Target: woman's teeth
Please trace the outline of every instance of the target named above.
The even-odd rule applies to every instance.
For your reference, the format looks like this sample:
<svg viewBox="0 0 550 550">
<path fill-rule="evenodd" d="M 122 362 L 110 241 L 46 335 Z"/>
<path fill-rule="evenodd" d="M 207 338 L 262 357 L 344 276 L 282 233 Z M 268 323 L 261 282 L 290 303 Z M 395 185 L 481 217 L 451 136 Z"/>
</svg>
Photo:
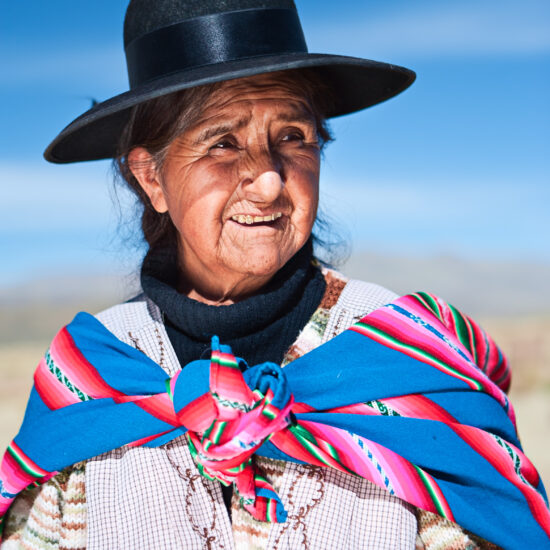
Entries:
<svg viewBox="0 0 550 550">
<path fill-rule="evenodd" d="M 241 224 L 245 224 L 250 225 L 255 223 L 270 222 L 275 220 L 281 217 L 283 213 L 279 212 L 277 213 L 265 216 L 238 215 L 231 216 L 232 220 Z"/>
</svg>

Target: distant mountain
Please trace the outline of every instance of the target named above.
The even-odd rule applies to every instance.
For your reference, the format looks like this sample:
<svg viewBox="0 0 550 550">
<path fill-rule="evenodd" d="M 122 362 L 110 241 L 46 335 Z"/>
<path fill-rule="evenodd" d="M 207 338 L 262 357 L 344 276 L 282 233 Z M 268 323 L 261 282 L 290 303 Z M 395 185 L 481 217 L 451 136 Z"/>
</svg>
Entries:
<svg viewBox="0 0 550 550">
<path fill-rule="evenodd" d="M 40 277 L 30 278 L 19 284 L 0 287 L 0 306 L 23 307 L 38 305 L 74 305 L 80 303 L 115 303 L 136 294 L 139 290 L 139 280 L 137 274 L 126 274 L 128 275 L 100 272 L 88 273 L 76 272 L 61 275 L 51 274 Z"/>
<path fill-rule="evenodd" d="M 367 253 L 355 253 L 342 269 L 349 277 L 375 282 L 402 294 L 418 290 L 425 290 L 438 294 L 465 312 L 478 317 L 550 315 L 550 265 L 518 262 L 482 262 L 442 256 L 422 258 L 398 257 Z M 0 342 L 14 342 L 34 340 L 48 340 L 79 311 L 84 310 L 93 313 L 133 296 L 139 292 L 139 281 L 137 275 L 93 274 L 75 274 L 40 278 L 16 285 L 0 288 Z"/>
<path fill-rule="evenodd" d="M 0 287 L 0 343 L 30 341 L 49 341 L 61 327 L 70 322 L 77 312 L 84 311 L 95 313 L 111 305 L 130 298 L 139 292 L 139 281 L 135 275 L 91 274 L 74 273 L 70 275 L 52 276 L 36 279 L 8 287 Z"/>
<path fill-rule="evenodd" d="M 362 253 L 355 253 L 341 270 L 351 277 L 378 283 L 402 294 L 418 290 L 424 290 L 437 294 L 467 313 L 478 316 L 497 316 L 541 314 L 550 314 L 550 264 L 466 260 L 449 256 L 440 256 L 421 258 L 387 256 L 379 254 Z"/>
</svg>

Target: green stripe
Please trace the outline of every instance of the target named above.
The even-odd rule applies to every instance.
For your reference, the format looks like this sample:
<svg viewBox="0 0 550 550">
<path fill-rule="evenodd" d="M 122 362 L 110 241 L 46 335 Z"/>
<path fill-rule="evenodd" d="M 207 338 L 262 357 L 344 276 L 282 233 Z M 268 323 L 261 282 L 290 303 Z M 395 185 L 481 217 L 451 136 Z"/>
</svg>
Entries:
<svg viewBox="0 0 550 550">
<path fill-rule="evenodd" d="M 471 335 L 471 343 L 469 343 L 469 347 L 470 351 L 472 354 L 476 365 L 478 365 L 478 361 L 477 350 L 476 346 L 474 330 L 473 329 L 472 324 L 469 319 L 465 316 L 463 316 L 465 322 L 469 330 L 468 336 L 470 337 Z"/>
<path fill-rule="evenodd" d="M 317 446 L 316 446 L 306 439 L 300 442 L 302 443 L 303 447 L 312 455 L 320 461 L 324 463 L 325 465 L 330 466 L 329 462 L 326 461 L 324 457 L 319 451 Z"/>
<path fill-rule="evenodd" d="M 341 462 L 341 461 L 338 453 L 335 447 L 329 443 L 327 441 L 326 443 L 328 447 L 329 453 L 335 460 L 337 460 L 340 464 Z"/>
<path fill-rule="evenodd" d="M 266 484 L 270 484 L 269 483 L 266 477 L 257 472 L 255 472 L 254 477 L 255 480 L 258 481 L 262 481 L 266 483 Z"/>
<path fill-rule="evenodd" d="M 276 413 L 271 410 L 272 409 L 265 408 L 262 410 L 262 414 L 271 420 L 273 420 L 275 417 L 276 419 Z"/>
<path fill-rule="evenodd" d="M 460 311 L 450 304 L 447 304 L 454 320 L 455 326 L 455 333 L 463 345 L 473 354 L 474 352 L 471 348 L 469 335 L 467 321 Z M 442 323 L 446 326 L 439 303 L 427 293 L 423 292 L 420 292 L 415 295 L 413 295 L 420 303 L 427 302 L 422 305 L 429 307 Z"/>
<path fill-rule="evenodd" d="M 209 438 L 216 444 L 218 444 L 222 436 L 226 426 L 227 426 L 227 421 L 216 421 L 216 430 L 213 437 Z"/>
<path fill-rule="evenodd" d="M 455 325 L 455 333 L 464 347 L 469 350 L 473 357 L 476 364 L 479 365 L 475 343 L 474 330 L 473 332 L 471 321 L 451 304 L 447 304 L 448 307 L 453 317 Z M 419 292 L 418 294 L 429 303 L 430 307 L 442 322 L 445 324 L 439 305 L 431 296 L 424 292 Z"/>
<path fill-rule="evenodd" d="M 460 372 L 456 369 L 438 359 L 421 349 L 408 344 L 406 344 L 400 341 L 381 330 L 366 324 L 360 322 L 355 325 L 363 327 L 367 332 L 371 332 L 378 335 L 383 339 L 395 344 L 399 347 L 417 352 L 417 354 L 423 357 L 428 358 L 433 362 L 442 367 L 446 370 L 456 374 L 458 378 L 470 380 L 478 390 L 482 390 L 481 384 L 474 379 Z"/>
<path fill-rule="evenodd" d="M 246 462 L 240 464 L 240 465 L 230 468 L 225 468 L 224 471 L 230 474 L 237 474 L 241 472 L 248 466 L 250 462 L 248 461 Z"/>
<path fill-rule="evenodd" d="M 486 372 L 489 363 L 490 351 L 490 345 L 487 334 L 480 328 L 481 331 L 483 335 L 485 346 L 485 354 L 483 366 L 481 367 L 484 372 Z"/>
<path fill-rule="evenodd" d="M 52 548 L 59 547 L 59 539 L 56 537 L 50 537 L 38 530 L 29 526 L 27 521 L 25 525 L 25 532 L 30 534 L 34 543 L 37 539 L 41 543 L 39 547 L 43 548 L 48 547 Z"/>
<path fill-rule="evenodd" d="M 166 393 L 167 393 L 172 403 L 173 401 L 173 395 L 170 382 L 170 378 L 169 378 L 165 380 Z"/>
<path fill-rule="evenodd" d="M 7 448 L 7 450 L 23 470 L 34 477 L 44 477 L 44 474 L 36 471 L 25 462 L 24 459 L 10 444 Z"/>
<path fill-rule="evenodd" d="M 201 439 L 201 441 L 203 441 L 209 438 L 210 434 L 212 431 L 214 427 L 214 425 L 216 421 L 214 420 L 206 430 L 205 430 Z"/>
<path fill-rule="evenodd" d="M 196 454 L 196 448 L 193 442 L 187 433 L 186 436 L 187 434 L 188 448 L 189 449 L 191 454 Z"/>
<path fill-rule="evenodd" d="M 437 510 L 439 515 L 448 519 L 444 509 L 437 495 L 433 489 L 431 482 L 423 471 L 415 465 L 413 463 L 413 466 L 417 472 L 422 482 L 429 494 Z"/>
<path fill-rule="evenodd" d="M 291 427 L 291 431 L 299 442 L 310 454 L 328 466 L 330 466 L 329 462 L 324 457 L 321 453 L 316 439 L 309 431 L 302 426 L 298 425 Z M 331 455 L 338 463 L 345 470 L 352 474 L 356 474 L 357 473 L 342 464 L 336 452 L 334 450 L 335 456 Z"/>
<path fill-rule="evenodd" d="M 220 405 L 237 409 L 244 412 L 247 412 L 252 409 L 244 403 L 235 401 L 231 401 L 224 399 L 218 394 L 215 392 L 211 392 L 212 397 L 218 401 Z"/>
<path fill-rule="evenodd" d="M 59 367 L 54 361 L 50 354 L 50 350 L 48 349 L 45 355 L 46 363 L 50 372 L 56 377 L 58 381 L 66 387 L 69 391 L 77 396 L 81 401 L 86 401 L 94 399 L 85 393 L 72 383 Z"/>
<path fill-rule="evenodd" d="M 312 434 L 305 428 L 299 424 L 295 425 L 291 427 L 291 432 L 297 437 L 302 438 L 312 443 L 312 444 L 316 444 L 316 440 Z"/>
<path fill-rule="evenodd" d="M 464 319 L 463 315 L 453 306 L 449 305 L 449 308 L 452 314 L 454 320 L 455 326 L 455 333 L 459 339 L 463 346 L 471 352 L 469 336 L 467 326 Z"/>
<path fill-rule="evenodd" d="M 368 406 L 379 412 L 384 416 L 401 416 L 399 413 L 380 400 L 372 400 L 364 404 Z"/>
<path fill-rule="evenodd" d="M 418 292 L 411 295 L 413 297 L 425 307 L 429 309 L 441 320 L 441 311 L 438 304 L 436 300 L 431 297 L 430 295 L 425 292 Z"/>
<path fill-rule="evenodd" d="M 226 367 L 233 368 L 240 370 L 238 363 L 236 361 L 228 359 L 223 359 L 219 357 L 215 357 L 215 359 L 213 359 L 213 362 Z"/>
</svg>

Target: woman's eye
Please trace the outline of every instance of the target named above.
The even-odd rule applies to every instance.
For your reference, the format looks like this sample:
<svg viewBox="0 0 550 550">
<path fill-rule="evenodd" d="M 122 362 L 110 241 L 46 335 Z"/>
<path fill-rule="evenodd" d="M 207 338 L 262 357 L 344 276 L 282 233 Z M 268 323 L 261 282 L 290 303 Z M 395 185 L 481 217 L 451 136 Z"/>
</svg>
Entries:
<svg viewBox="0 0 550 550">
<path fill-rule="evenodd" d="M 236 145 L 234 141 L 229 139 L 222 139 L 214 144 L 208 149 L 213 150 L 218 150 L 231 149 L 236 147 Z"/>
<path fill-rule="evenodd" d="M 298 131 L 295 131 L 287 133 L 282 137 L 281 141 L 284 142 L 303 142 L 305 138 L 304 137 L 303 133 Z"/>
</svg>

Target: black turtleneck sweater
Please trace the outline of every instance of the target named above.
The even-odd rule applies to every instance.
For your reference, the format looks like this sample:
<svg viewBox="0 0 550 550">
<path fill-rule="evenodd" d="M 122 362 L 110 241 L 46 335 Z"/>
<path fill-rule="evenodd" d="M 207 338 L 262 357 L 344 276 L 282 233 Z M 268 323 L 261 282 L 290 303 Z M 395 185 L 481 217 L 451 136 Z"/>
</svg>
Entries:
<svg viewBox="0 0 550 550">
<path fill-rule="evenodd" d="M 213 335 L 219 336 L 221 343 L 230 345 L 235 355 L 244 358 L 249 365 L 270 361 L 280 364 L 285 353 L 295 340 L 320 303 L 326 286 L 320 270 L 312 264 L 312 245 L 308 242 L 274 277 L 266 286 L 260 294 L 250 297 L 232 305 L 218 306 L 208 305 L 189 298 L 176 290 L 178 279 L 177 255 L 166 251 L 150 252 L 144 260 L 141 276 L 142 287 L 147 296 L 155 302 L 163 313 L 168 334 L 182 368 L 191 361 L 201 358 L 208 358 L 210 354 L 210 340 Z"/>
<path fill-rule="evenodd" d="M 167 332 L 182 368 L 192 360 L 210 357 L 210 340 L 213 335 L 219 336 L 221 343 L 231 346 L 233 353 L 251 365 L 269 361 L 280 364 L 287 351 L 319 305 L 325 290 L 326 284 L 319 268 L 312 265 L 312 245 L 310 240 L 273 278 L 264 288 L 260 294 L 250 297 L 232 305 L 220 306 L 207 305 L 187 297 L 176 290 L 178 282 L 177 254 L 172 251 L 163 250 L 149 251 L 142 266 L 141 283 L 145 294 L 158 305 L 163 314 Z M 231 506 L 232 488 L 221 485 L 223 498 L 231 519 Z"/>
</svg>

